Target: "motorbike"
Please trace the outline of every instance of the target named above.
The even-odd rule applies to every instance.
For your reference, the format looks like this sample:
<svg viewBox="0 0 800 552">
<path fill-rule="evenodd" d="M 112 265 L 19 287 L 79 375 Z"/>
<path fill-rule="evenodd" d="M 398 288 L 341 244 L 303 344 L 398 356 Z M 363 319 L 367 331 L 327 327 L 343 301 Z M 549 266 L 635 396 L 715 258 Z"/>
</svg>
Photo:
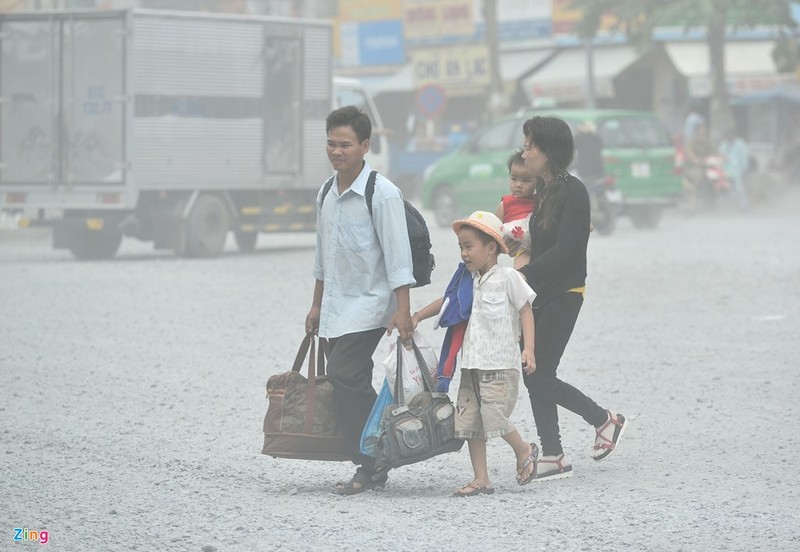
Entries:
<svg viewBox="0 0 800 552">
<path fill-rule="evenodd" d="M 623 196 L 620 190 L 616 189 L 613 176 L 606 175 L 601 177 L 592 179 L 584 183 L 589 194 L 590 202 L 590 210 L 591 222 L 595 230 L 602 235 L 608 235 L 612 233 L 615 227 L 617 216 L 621 213 L 623 206 Z"/>
</svg>

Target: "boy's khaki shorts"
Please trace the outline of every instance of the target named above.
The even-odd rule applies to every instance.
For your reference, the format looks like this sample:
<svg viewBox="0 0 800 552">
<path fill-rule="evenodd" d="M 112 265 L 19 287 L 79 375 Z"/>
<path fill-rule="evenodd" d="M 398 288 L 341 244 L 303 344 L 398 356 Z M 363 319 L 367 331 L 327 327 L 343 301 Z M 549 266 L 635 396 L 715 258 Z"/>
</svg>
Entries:
<svg viewBox="0 0 800 552">
<path fill-rule="evenodd" d="M 486 370 L 462 369 L 456 407 L 455 424 L 455 437 L 465 439 L 485 439 L 506 435 L 516 429 L 509 419 L 517 401 L 520 373 L 516 370 Z"/>
</svg>

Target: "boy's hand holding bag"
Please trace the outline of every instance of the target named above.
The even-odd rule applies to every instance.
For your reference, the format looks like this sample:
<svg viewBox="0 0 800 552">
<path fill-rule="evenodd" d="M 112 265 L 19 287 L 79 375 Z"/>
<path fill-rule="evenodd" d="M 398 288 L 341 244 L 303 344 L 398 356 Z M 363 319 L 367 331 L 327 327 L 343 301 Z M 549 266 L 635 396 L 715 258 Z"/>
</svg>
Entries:
<svg viewBox="0 0 800 552">
<path fill-rule="evenodd" d="M 404 370 L 403 379 L 403 389 L 406 400 L 410 401 L 416 394 L 425 390 L 423 379 L 422 370 L 427 369 L 431 378 L 435 378 L 438 361 L 435 349 L 428 343 L 419 330 L 414 330 L 412 337 L 425 363 L 418 362 L 415 351 L 406 345 L 390 344 L 388 356 L 383 362 L 390 391 L 395 388 L 397 365 L 397 354 L 402 356 L 402 365 Z"/>
</svg>

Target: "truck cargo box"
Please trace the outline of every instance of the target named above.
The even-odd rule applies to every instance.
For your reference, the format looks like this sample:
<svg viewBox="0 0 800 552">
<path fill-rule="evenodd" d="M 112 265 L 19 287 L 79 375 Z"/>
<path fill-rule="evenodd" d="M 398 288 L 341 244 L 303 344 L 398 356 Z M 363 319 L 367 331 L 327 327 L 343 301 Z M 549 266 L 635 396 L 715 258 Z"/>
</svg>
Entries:
<svg viewBox="0 0 800 552">
<path fill-rule="evenodd" d="M 156 241 L 156 245 L 191 254 L 218 254 L 218 235 L 213 250 L 200 246 L 196 236 L 186 235 L 193 209 L 202 195 L 227 228 L 246 234 L 254 231 L 314 229 L 313 196 L 331 170 L 325 155 L 325 119 L 332 105 L 331 25 L 325 21 L 132 9 L 128 10 L 0 14 L 0 208 L 42 212 L 53 210 L 63 223 L 56 227 L 55 244 L 83 252 L 71 244 L 93 232 L 86 220 L 101 218 L 103 229 Z"/>
</svg>

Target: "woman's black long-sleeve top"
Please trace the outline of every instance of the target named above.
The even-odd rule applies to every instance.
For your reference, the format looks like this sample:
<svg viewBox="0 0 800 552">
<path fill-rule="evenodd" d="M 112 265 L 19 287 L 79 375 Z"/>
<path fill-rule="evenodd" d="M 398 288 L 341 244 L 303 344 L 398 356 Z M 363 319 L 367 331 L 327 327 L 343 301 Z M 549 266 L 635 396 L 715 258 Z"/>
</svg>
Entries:
<svg viewBox="0 0 800 552">
<path fill-rule="evenodd" d="M 539 215 L 541 204 L 539 200 L 530 222 L 531 250 L 531 262 L 521 269 L 528 282 L 537 295 L 533 306 L 543 305 L 556 296 L 571 289 L 584 286 L 587 273 L 586 256 L 590 225 L 590 206 L 588 194 L 583 182 L 569 174 L 565 182 L 566 192 L 562 205 L 558 208 L 555 222 L 546 230 L 542 228 Z M 541 186 L 537 190 L 537 197 L 547 199 Z"/>
</svg>

